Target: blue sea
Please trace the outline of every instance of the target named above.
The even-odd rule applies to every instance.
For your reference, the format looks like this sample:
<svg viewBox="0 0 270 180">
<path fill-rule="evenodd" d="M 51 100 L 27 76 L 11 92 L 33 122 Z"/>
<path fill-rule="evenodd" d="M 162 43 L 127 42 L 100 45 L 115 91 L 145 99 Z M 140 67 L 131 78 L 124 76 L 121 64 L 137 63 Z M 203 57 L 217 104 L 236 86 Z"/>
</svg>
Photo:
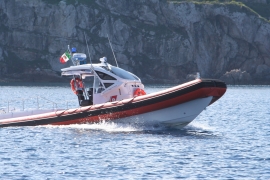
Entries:
<svg viewBox="0 0 270 180">
<path fill-rule="evenodd" d="M 96 124 L 89 124 L 62 126 L 14 127 L 0 128 L 0 179 L 25 179 L 29 180 L 46 179 L 152 179 L 270 179 L 270 86 L 229 86 L 225 95 L 218 101 L 208 107 L 191 123 L 181 130 L 171 129 L 160 126 L 137 126 L 130 124 L 109 123 L 103 122 Z M 1 84 L 0 89 L 0 111 L 17 111 L 38 108 L 69 108 L 77 106 L 76 96 L 72 92 L 68 84 L 53 84 L 49 85 L 35 84 L 27 84 L 13 85 Z M 146 85 L 146 92 L 150 93 L 171 87 L 171 85 Z"/>
</svg>

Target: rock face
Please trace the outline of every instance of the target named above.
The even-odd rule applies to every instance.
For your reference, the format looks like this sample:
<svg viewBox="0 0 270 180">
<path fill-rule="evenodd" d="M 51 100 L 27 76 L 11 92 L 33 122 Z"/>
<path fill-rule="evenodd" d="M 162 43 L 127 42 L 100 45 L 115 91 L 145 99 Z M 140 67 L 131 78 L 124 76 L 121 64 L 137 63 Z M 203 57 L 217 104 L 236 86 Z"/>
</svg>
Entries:
<svg viewBox="0 0 270 180">
<path fill-rule="evenodd" d="M 239 74 L 238 80 L 232 83 L 249 84 L 255 84 L 259 82 L 263 84 L 270 84 L 270 24 L 266 19 L 262 18 L 245 6 L 241 6 L 232 3 L 228 4 L 191 3 L 185 2 L 174 3 L 163 0 L 98 0 L 82 3 L 66 1 L 34 0 L 0 0 L 0 76 L 15 73 L 26 73 L 30 68 L 50 69 L 57 71 L 72 64 L 68 62 L 65 66 L 59 63 L 59 58 L 66 50 L 68 45 L 76 47 L 78 51 L 87 53 L 87 49 L 84 34 L 85 33 L 89 45 L 90 55 L 93 62 L 97 62 L 100 57 L 107 56 L 110 64 L 115 64 L 113 56 L 107 37 L 109 35 L 119 66 L 133 72 L 147 82 L 156 82 L 177 83 L 184 82 L 189 74 L 200 72 L 202 78 L 222 78 L 226 81 L 231 82 L 229 74 Z M 239 78 L 243 72 L 245 78 Z M 261 0 L 257 3 L 267 3 Z"/>
</svg>

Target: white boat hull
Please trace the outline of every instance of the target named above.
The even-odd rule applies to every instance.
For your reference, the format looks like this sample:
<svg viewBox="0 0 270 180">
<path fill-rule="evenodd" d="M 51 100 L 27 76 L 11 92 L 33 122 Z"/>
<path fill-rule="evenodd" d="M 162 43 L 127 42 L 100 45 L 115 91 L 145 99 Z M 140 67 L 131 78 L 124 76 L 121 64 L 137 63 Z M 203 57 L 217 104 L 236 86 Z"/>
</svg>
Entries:
<svg viewBox="0 0 270 180">
<path fill-rule="evenodd" d="M 202 98 L 190 101 L 185 103 L 162 109 L 150 112 L 137 115 L 116 120 L 117 122 L 126 123 L 145 124 L 143 125 L 150 124 L 163 124 L 167 126 L 177 128 L 181 128 L 185 126 L 195 119 L 204 109 L 208 106 L 212 99 L 212 95 L 211 97 Z"/>
</svg>

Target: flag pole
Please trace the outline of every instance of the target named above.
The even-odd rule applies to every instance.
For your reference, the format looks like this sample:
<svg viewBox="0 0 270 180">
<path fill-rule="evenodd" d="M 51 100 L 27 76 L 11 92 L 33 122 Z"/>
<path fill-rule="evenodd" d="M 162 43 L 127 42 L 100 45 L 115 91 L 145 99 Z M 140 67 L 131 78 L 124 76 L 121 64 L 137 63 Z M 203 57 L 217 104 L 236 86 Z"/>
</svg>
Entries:
<svg viewBox="0 0 270 180">
<path fill-rule="evenodd" d="M 69 53 L 71 56 L 71 60 L 74 66 L 75 66 L 75 62 L 74 62 L 72 57 L 72 53 L 70 49 L 70 45 L 68 45 L 68 49 Z"/>
</svg>

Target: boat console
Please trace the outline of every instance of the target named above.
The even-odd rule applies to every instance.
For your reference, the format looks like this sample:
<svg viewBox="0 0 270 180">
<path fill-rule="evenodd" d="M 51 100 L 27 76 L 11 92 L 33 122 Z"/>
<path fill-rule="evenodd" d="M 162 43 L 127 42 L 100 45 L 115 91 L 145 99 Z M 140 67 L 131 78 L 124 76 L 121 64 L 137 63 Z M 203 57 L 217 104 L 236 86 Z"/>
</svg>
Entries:
<svg viewBox="0 0 270 180">
<path fill-rule="evenodd" d="M 79 99 L 80 103 L 80 106 L 86 106 L 94 104 L 100 104 L 108 102 L 117 101 L 134 97 L 134 93 L 138 88 L 144 91 L 144 86 L 139 78 L 135 75 L 127 71 L 115 66 L 110 65 L 107 61 L 107 57 L 102 57 L 104 58 L 100 58 L 100 64 L 85 64 L 77 63 L 81 61 L 80 58 L 74 59 L 75 65 L 67 68 L 61 69 L 62 73 L 62 76 L 70 76 L 73 78 L 80 77 L 84 84 L 83 95 L 86 99 Z M 81 59 L 85 59 L 85 56 L 80 53 L 76 53 L 71 57 L 80 57 L 76 54 L 80 54 Z"/>
</svg>

